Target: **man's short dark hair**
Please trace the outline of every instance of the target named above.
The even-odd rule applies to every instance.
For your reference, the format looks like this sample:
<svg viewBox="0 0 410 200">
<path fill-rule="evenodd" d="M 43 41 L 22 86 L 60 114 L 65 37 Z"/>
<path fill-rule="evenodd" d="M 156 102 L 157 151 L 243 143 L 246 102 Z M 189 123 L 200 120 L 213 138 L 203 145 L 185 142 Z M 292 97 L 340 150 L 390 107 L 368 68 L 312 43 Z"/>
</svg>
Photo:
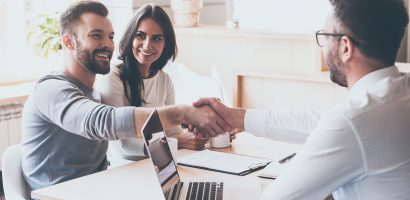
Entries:
<svg viewBox="0 0 410 200">
<path fill-rule="evenodd" d="M 108 15 L 108 10 L 102 3 L 94 1 L 82 1 L 77 3 L 70 6 L 66 11 L 61 14 L 60 19 L 60 34 L 62 35 L 68 32 L 69 33 L 73 33 L 73 29 L 75 25 L 79 20 L 82 14 L 90 12 L 100 16 L 105 17 Z"/>
<path fill-rule="evenodd" d="M 357 42 L 356 44 L 365 56 L 379 60 L 388 64 L 393 64 L 395 61 L 397 53 L 407 25 L 409 21 L 409 17 L 404 4 L 403 0 L 330 0 L 334 10 L 334 15 L 341 25 L 341 30 L 336 30 L 350 36 Z"/>
</svg>

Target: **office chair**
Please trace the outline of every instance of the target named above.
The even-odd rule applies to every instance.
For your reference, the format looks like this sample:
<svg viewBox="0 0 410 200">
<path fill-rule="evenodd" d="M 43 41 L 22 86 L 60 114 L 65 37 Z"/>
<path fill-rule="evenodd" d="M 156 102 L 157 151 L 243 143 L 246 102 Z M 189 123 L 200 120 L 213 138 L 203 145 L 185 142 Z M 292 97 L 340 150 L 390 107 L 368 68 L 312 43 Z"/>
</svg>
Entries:
<svg viewBox="0 0 410 200">
<path fill-rule="evenodd" d="M 3 184 L 5 196 L 6 199 L 15 200 L 26 200 L 30 199 L 27 190 L 25 181 L 23 175 L 21 163 L 22 159 L 21 148 L 20 144 L 16 144 L 8 147 L 5 151 L 3 155 L 2 162 L 2 168 Z"/>
</svg>

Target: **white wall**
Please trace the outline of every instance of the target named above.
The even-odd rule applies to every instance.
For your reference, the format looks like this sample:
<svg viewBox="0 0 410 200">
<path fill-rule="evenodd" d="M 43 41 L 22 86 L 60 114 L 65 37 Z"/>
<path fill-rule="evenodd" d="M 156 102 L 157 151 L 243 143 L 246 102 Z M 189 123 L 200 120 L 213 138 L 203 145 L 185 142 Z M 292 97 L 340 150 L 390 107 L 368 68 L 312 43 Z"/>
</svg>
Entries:
<svg viewBox="0 0 410 200">
<path fill-rule="evenodd" d="M 100 0 L 103 4 L 107 6 L 109 10 L 109 18 L 112 22 L 113 28 L 115 32 L 114 43 L 116 48 L 115 49 L 114 55 L 112 58 L 111 63 L 116 64 L 121 62 L 118 58 L 119 52 L 118 54 L 118 49 L 119 43 L 124 33 L 126 27 L 133 14 L 133 1 L 131 0 Z"/>
<path fill-rule="evenodd" d="M 240 107 L 248 108 L 289 111 L 290 110 L 308 110 L 325 111 L 345 101 L 348 96 L 348 90 L 333 83 L 328 79 L 328 75 L 323 74 L 321 78 L 303 79 L 306 77 L 296 77 L 275 75 L 271 76 L 267 75 L 263 76 L 244 76 L 241 83 L 242 87 L 241 96 L 241 103 Z M 324 81 L 322 77 L 325 77 L 326 81 Z"/>
<path fill-rule="evenodd" d="M 234 7 L 234 16 L 239 19 L 239 27 L 246 29 L 261 30 L 269 32 L 280 33 L 312 34 L 317 30 L 322 28 L 330 7 L 328 0 L 311 0 L 307 1 L 299 0 L 251 0 L 232 0 Z M 204 5 L 201 12 L 200 23 L 204 24 L 221 25 L 225 24 L 225 0 L 204 0 Z M 163 7 L 172 19 L 173 14 L 170 8 L 170 0 L 133 0 L 133 4 L 134 10 L 143 4 L 153 2 Z"/>
<path fill-rule="evenodd" d="M 5 45 L 6 39 L 6 32 L 4 31 L 6 27 L 6 7 L 4 3 L 2 4 L 0 4 L 0 44 L 2 47 L 4 43 Z M 2 48 L 4 47 L 0 48 L 0 70 L 3 68 L 1 67 L 3 63 L 1 62 L 4 61 L 6 58 L 6 48 Z M 0 3 L 2 2 L 1 0 Z"/>
<path fill-rule="evenodd" d="M 302 0 L 255 0 L 251 1 L 247 0 L 236 0 L 234 6 L 235 14 L 239 20 L 239 26 L 242 28 L 247 28 L 265 30 L 270 32 L 281 33 L 314 34 L 316 30 L 321 29 L 323 25 L 330 8 L 330 5 L 328 1 L 310 0 L 306 1 Z"/>
<path fill-rule="evenodd" d="M 57 12 L 62 10 L 69 3 L 66 1 L 49 1 L 45 0 L 33 2 L 20 0 L 6 0 L 0 2 L 0 44 L 1 48 L 0 53 L 0 85 L 5 84 L 22 81 L 33 80 L 51 69 L 56 67 L 56 62 L 50 62 L 46 63 L 42 58 L 35 56 L 33 51 L 30 45 L 26 44 L 26 36 L 27 30 L 26 23 L 27 17 L 31 17 L 36 16 L 39 12 L 43 13 L 47 12 Z M 31 13 L 26 12 L 26 8 L 31 8 Z"/>
<path fill-rule="evenodd" d="M 203 7 L 201 11 L 200 19 L 200 23 L 203 24 L 223 25 L 225 20 L 225 0 L 203 0 Z M 151 2 L 159 5 L 164 8 L 164 9 L 170 17 L 173 22 L 173 13 L 170 7 L 170 0 L 133 0 L 133 6 L 134 10 L 138 8 L 140 6 L 146 3 L 151 3 Z"/>
<path fill-rule="evenodd" d="M 4 10 L 1 15 L 2 15 L 0 21 L 2 35 L 2 40 L 0 44 L 2 49 L 3 49 L 1 53 L 4 57 L 0 61 L 1 74 L 0 75 L 0 82 L 13 81 L 13 77 L 18 77 L 25 78 L 30 76 L 30 72 L 24 70 L 23 66 L 27 66 L 30 62 L 25 62 L 24 56 L 26 51 L 25 44 L 25 22 L 24 13 L 22 9 L 17 9 L 15 8 L 24 6 L 24 1 L 5 1 L 3 5 L 1 6 Z"/>
<path fill-rule="evenodd" d="M 276 33 L 305 34 L 313 34 L 318 30 L 322 28 L 325 20 L 330 9 L 330 3 L 326 0 L 285 0 L 232 0 L 234 5 L 234 15 L 239 21 L 239 27 L 243 29 L 250 29 Z M 201 12 L 200 23 L 210 25 L 223 25 L 225 22 L 225 0 L 204 0 L 204 6 Z M 173 13 L 170 7 L 170 0 L 132 0 L 134 10 L 143 4 L 153 2 L 163 7 L 173 21 Z M 397 60 L 403 62 L 410 60 L 409 55 L 407 36 L 405 36 L 402 46 L 398 54 Z M 406 0 L 406 5 L 409 2 Z"/>
</svg>

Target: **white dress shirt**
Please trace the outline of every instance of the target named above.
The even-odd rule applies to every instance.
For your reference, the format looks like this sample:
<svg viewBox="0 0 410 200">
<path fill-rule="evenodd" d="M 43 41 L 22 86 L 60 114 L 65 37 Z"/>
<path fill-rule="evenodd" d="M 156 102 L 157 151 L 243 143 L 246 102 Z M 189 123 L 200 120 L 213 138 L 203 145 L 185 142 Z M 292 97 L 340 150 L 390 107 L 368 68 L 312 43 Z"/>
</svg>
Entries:
<svg viewBox="0 0 410 200">
<path fill-rule="evenodd" d="M 341 105 L 322 115 L 314 112 L 294 112 L 288 113 L 282 112 L 247 110 L 245 116 L 245 130 L 256 135 L 289 142 L 305 142 L 304 146 L 291 161 L 288 167 L 280 177 L 267 187 L 263 194 L 263 199 L 323 199 L 332 192 L 335 199 L 389 200 L 394 199 L 410 199 L 410 80 L 409 75 L 400 73 L 397 67 L 393 66 L 375 71 L 363 77 L 351 88 L 348 101 Z"/>
</svg>

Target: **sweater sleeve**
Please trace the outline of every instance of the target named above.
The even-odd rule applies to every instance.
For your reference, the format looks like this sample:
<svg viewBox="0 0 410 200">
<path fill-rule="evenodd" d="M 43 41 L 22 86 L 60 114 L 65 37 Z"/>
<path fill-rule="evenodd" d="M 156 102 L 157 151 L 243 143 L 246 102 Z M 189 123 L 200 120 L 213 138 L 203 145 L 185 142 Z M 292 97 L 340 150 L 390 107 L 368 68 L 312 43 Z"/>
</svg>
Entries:
<svg viewBox="0 0 410 200">
<path fill-rule="evenodd" d="M 51 79 L 41 82 L 36 85 L 34 92 L 34 96 L 35 108 L 43 118 L 59 126 L 66 131 L 91 139 L 98 140 L 113 140 L 123 138 L 132 138 L 136 137 L 134 117 L 135 108 L 129 107 L 117 108 L 101 104 L 85 96 L 83 92 L 76 86 L 68 82 L 56 79 Z"/>
<path fill-rule="evenodd" d="M 114 67 L 110 73 L 104 76 L 100 76 L 96 86 L 100 92 L 102 103 L 113 106 L 121 108 L 122 107 L 129 106 L 129 103 L 125 95 L 123 84 L 119 76 L 118 68 Z M 119 157 L 124 159 L 133 160 L 137 161 L 145 158 L 144 147 L 144 143 L 143 139 L 139 138 L 134 138 L 130 139 L 123 139 L 112 141 L 110 143 L 110 148 L 109 150 L 111 154 Z"/>
<path fill-rule="evenodd" d="M 118 69 L 114 68 L 112 72 L 108 75 L 103 78 L 99 82 L 98 87 L 100 91 L 102 98 L 102 102 L 107 104 L 116 106 L 120 107 L 130 105 L 126 99 L 124 90 L 122 82 L 119 76 Z M 144 150 L 144 141 L 140 138 L 135 139 L 124 139 L 110 142 L 110 150 L 113 154 L 125 159 L 132 160 L 140 160 L 145 157 Z M 154 88 L 158 91 L 149 90 L 148 95 L 152 95 L 157 98 L 152 98 L 152 96 L 144 96 L 144 99 L 151 99 L 151 104 L 156 106 L 171 105 L 175 104 L 175 93 L 173 85 L 171 80 L 167 74 L 164 74 L 153 88 Z M 184 132 L 181 126 L 166 130 L 167 135 L 173 137 Z M 154 95 L 158 93 L 167 95 L 165 99 L 159 97 Z"/>
</svg>

